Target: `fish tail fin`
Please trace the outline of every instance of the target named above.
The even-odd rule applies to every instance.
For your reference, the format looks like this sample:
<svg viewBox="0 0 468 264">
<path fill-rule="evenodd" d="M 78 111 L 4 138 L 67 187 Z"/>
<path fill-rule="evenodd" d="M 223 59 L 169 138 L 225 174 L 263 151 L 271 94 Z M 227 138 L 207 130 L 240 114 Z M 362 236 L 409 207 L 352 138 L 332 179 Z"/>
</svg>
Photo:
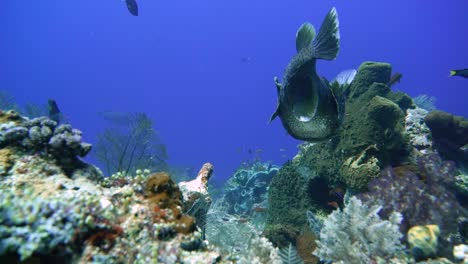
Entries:
<svg viewBox="0 0 468 264">
<path fill-rule="evenodd" d="M 456 70 L 451 70 L 450 73 L 449 77 L 454 76 L 458 73 L 457 72 Z"/>
<path fill-rule="evenodd" d="M 325 18 L 317 35 L 312 42 L 312 53 L 313 57 L 320 59 L 329 60 L 334 60 L 337 56 L 339 51 L 340 43 L 339 24 L 337 12 L 334 6 L 329 12 Z"/>
</svg>

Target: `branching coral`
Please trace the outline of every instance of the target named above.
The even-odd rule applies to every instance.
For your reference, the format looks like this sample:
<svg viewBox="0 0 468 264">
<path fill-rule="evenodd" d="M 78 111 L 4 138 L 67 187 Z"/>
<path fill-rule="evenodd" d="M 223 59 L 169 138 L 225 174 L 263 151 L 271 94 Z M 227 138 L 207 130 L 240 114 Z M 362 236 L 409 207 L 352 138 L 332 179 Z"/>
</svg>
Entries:
<svg viewBox="0 0 468 264">
<path fill-rule="evenodd" d="M 127 119 L 121 120 L 113 122 L 113 127 L 107 129 L 98 135 L 97 142 L 94 153 L 99 162 L 103 165 L 108 176 L 117 172 L 122 172 L 126 174 L 137 169 L 147 168 L 153 171 L 162 170 L 166 168 L 166 163 L 167 155 L 165 145 L 162 144 L 159 138 L 150 118 L 145 113 L 136 113 L 134 114 L 129 114 Z"/>
<path fill-rule="evenodd" d="M 343 211 L 339 210 L 335 210 L 325 221 L 320 234 L 320 240 L 316 242 L 318 246 L 314 253 L 323 261 L 329 261 L 353 264 L 368 263 L 377 257 L 390 258 L 404 248 L 400 241 L 403 235 L 399 231 L 399 224 L 402 216 L 398 213 L 392 213 L 388 220 L 382 220 L 377 214 L 382 207 L 376 206 L 368 207 L 355 197 L 353 197 L 346 206 Z"/>
</svg>

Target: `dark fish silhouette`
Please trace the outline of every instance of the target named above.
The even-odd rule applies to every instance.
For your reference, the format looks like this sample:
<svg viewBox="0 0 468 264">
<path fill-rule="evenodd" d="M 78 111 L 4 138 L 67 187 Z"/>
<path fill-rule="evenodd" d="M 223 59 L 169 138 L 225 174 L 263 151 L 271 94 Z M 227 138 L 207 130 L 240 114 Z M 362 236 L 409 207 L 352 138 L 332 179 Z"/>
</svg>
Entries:
<svg viewBox="0 0 468 264">
<path fill-rule="evenodd" d="M 138 16 L 138 6 L 136 1 L 134 0 L 125 0 L 126 5 L 128 10 L 132 15 L 137 16 Z"/>
<path fill-rule="evenodd" d="M 401 81 L 402 75 L 401 73 L 397 72 L 392 76 L 387 84 L 388 87 L 391 87 L 398 82 L 399 83 Z"/>
<path fill-rule="evenodd" d="M 313 142 L 321 141 L 332 137 L 340 126 L 344 116 L 344 104 L 347 88 L 356 74 L 356 70 L 350 70 L 340 73 L 333 82 L 329 83 L 325 78 L 318 76 L 316 69 L 316 59 L 333 60 L 338 56 L 340 42 L 338 19 L 336 9 L 332 8 L 327 15 L 317 35 L 312 24 L 304 23 L 296 33 L 296 49 L 298 53 L 292 58 L 285 71 L 282 84 L 276 76 L 274 80 L 277 87 L 278 99 L 277 108 L 271 117 L 270 122 L 279 116 L 284 127 L 291 136 L 297 139 Z"/>
<path fill-rule="evenodd" d="M 461 69 L 457 70 L 451 70 L 450 72 L 450 76 L 458 76 L 466 78 L 468 78 L 468 69 Z"/>
<path fill-rule="evenodd" d="M 59 123 L 61 118 L 61 113 L 55 100 L 51 99 L 49 99 L 48 102 L 48 114 L 49 118 Z"/>
</svg>

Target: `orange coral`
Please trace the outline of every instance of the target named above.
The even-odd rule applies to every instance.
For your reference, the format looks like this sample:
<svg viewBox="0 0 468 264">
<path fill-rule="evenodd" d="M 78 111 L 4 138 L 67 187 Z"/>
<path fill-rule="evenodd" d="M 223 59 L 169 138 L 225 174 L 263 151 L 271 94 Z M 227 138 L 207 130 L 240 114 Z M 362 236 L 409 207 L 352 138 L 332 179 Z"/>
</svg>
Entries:
<svg viewBox="0 0 468 264">
<path fill-rule="evenodd" d="M 182 213 L 181 209 L 183 205 L 182 201 L 182 194 L 176 183 L 173 181 L 167 173 L 161 172 L 149 176 L 144 187 L 144 195 L 149 203 L 149 207 L 153 209 L 153 217 L 154 221 L 173 221 L 175 225 L 174 229 L 178 232 L 186 234 L 195 230 L 195 220 L 191 217 Z"/>
<path fill-rule="evenodd" d="M 296 238 L 296 243 L 297 251 L 299 255 L 303 260 L 305 264 L 313 264 L 318 263 L 318 258 L 312 254 L 313 250 L 316 246 L 315 240 L 318 239 L 307 229 L 309 228 L 304 228 L 303 232 Z"/>
</svg>

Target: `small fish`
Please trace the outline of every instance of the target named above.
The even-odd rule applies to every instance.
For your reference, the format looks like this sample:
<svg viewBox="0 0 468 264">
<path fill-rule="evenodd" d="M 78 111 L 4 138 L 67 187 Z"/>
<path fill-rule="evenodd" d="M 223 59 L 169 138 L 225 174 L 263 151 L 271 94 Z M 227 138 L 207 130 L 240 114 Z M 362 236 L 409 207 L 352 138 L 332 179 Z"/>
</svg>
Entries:
<svg viewBox="0 0 468 264">
<path fill-rule="evenodd" d="M 53 120 L 58 123 L 60 122 L 61 117 L 61 113 L 55 100 L 51 99 L 48 99 L 48 114 L 49 118 Z"/>
<path fill-rule="evenodd" d="M 280 148 L 279 151 L 281 152 L 285 152 L 287 150 L 283 148 Z"/>
<path fill-rule="evenodd" d="M 450 77 L 453 76 L 458 76 L 466 78 L 468 78 L 468 69 L 460 69 L 458 70 L 451 70 L 450 73 Z"/>
<path fill-rule="evenodd" d="M 328 202 L 327 205 L 332 207 L 336 209 L 339 209 L 339 204 L 335 201 L 331 201 L 333 202 Z"/>
<path fill-rule="evenodd" d="M 266 212 L 267 210 L 267 208 L 265 207 L 257 206 L 252 209 L 254 212 Z"/>
<path fill-rule="evenodd" d="M 125 0 L 126 5 L 128 10 L 132 15 L 137 16 L 138 16 L 138 6 L 136 1 L 134 0 Z"/>
<path fill-rule="evenodd" d="M 247 218 L 240 217 L 242 218 L 238 218 L 238 223 L 246 223 L 250 220 Z"/>
<path fill-rule="evenodd" d="M 333 195 L 340 199 L 342 201 L 344 200 L 344 196 L 345 192 L 342 188 L 338 187 L 336 188 L 335 188 L 331 190 L 330 189 L 329 195 Z"/>
<path fill-rule="evenodd" d="M 394 76 L 392 76 L 387 84 L 388 87 L 391 87 L 398 82 L 399 83 L 401 81 L 402 75 L 401 73 L 397 72 L 392 75 Z"/>
<path fill-rule="evenodd" d="M 339 26 L 336 8 L 332 8 L 327 15 L 317 35 L 312 24 L 304 23 L 296 33 L 296 49 L 298 53 L 291 59 L 284 73 L 282 84 L 276 76 L 274 80 L 277 88 L 278 100 L 276 109 L 270 118 L 270 122 L 279 116 L 288 134 L 297 139 L 312 142 L 319 142 L 330 138 L 335 135 L 342 122 L 344 115 L 344 103 L 348 88 L 356 73 L 355 69 L 341 72 L 330 84 L 325 78 L 318 76 L 316 69 L 316 59 L 334 60 L 338 54 L 340 45 Z"/>
</svg>

